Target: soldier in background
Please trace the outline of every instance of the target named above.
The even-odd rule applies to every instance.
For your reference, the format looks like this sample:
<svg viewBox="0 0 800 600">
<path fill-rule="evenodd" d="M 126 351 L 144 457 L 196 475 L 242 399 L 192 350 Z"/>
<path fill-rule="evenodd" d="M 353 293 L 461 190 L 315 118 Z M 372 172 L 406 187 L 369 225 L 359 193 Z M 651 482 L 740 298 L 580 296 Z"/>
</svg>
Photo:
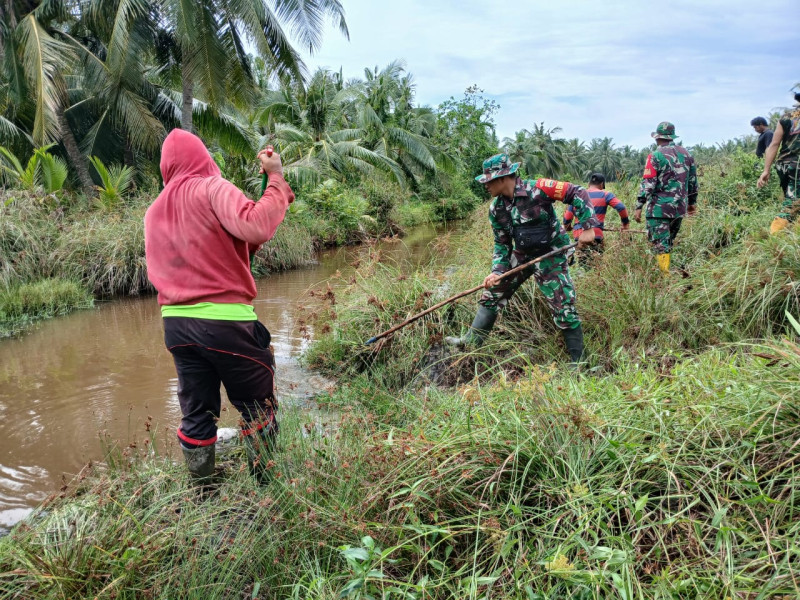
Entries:
<svg viewBox="0 0 800 600">
<path fill-rule="evenodd" d="M 511 269 L 552 251 L 570 245 L 570 238 L 560 224 L 553 207 L 556 200 L 572 204 L 584 230 L 579 239 L 581 245 L 594 243 L 594 228 L 598 226 L 587 191 L 579 186 L 549 179 L 524 180 L 516 175 L 520 163 L 510 163 L 508 154 L 497 154 L 484 161 L 482 174 L 475 180 L 485 185 L 487 192 L 494 198 L 490 206 L 489 218 L 494 234 L 494 250 L 491 273 L 484 280 L 485 290 L 480 299 L 477 313 L 467 334 L 461 337 L 447 337 L 446 342 L 452 345 L 481 345 L 493 327 L 499 312 L 522 284 L 533 275 L 548 304 L 556 325 L 562 331 L 573 368 L 581 362 L 584 349 L 582 325 L 575 306 L 575 292 L 568 270 L 568 257 L 566 252 L 548 258 L 502 281 L 499 276 Z"/>
<path fill-rule="evenodd" d="M 793 111 L 779 121 L 779 125 L 773 135 L 772 142 L 766 152 L 764 169 L 756 184 L 760 188 L 764 186 L 769 182 L 771 166 L 774 160 L 784 195 L 784 199 L 780 211 L 771 224 L 769 233 L 774 234 L 782 230 L 791 222 L 795 221 L 800 211 L 800 201 L 798 197 L 800 182 L 800 93 L 794 93 L 795 100 L 798 104 Z"/>
<path fill-rule="evenodd" d="M 648 156 L 638 196 L 634 219 L 641 223 L 642 209 L 646 205 L 646 219 L 648 238 L 661 270 L 665 274 L 669 273 L 670 255 L 673 243 L 680 229 L 683 217 L 687 214 L 695 214 L 698 191 L 697 175 L 693 157 L 686 149 L 675 143 L 675 126 L 669 122 L 661 122 L 651 136 L 656 140 L 657 148 Z"/>
</svg>

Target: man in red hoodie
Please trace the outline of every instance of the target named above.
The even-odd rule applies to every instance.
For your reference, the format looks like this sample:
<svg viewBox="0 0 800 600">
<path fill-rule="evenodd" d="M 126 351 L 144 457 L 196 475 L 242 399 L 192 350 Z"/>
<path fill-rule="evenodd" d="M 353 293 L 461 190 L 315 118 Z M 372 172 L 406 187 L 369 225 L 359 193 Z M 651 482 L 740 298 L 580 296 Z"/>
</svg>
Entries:
<svg viewBox="0 0 800 600">
<path fill-rule="evenodd" d="M 178 397 L 183 417 L 177 432 L 191 479 L 200 485 L 209 481 L 214 471 L 218 420 L 221 408 L 220 384 L 224 385 L 231 404 L 242 414 L 241 427 L 252 472 L 259 474 L 259 451 L 273 444 L 278 431 L 277 404 L 273 390 L 274 359 L 269 348 L 270 334 L 258 320 L 252 304 L 257 289 L 249 267 L 249 255 L 273 237 L 295 195 L 284 179 L 280 156 L 269 148 L 258 153 L 262 172 L 267 174 L 270 182 L 259 202 L 255 202 L 223 177 L 201 139 L 190 133 L 176 128 L 164 140 L 160 165 L 165 187 L 148 209 L 144 221 L 146 259 L 149 279 L 157 291 L 163 319 L 166 345 L 173 355 L 178 377 Z"/>
</svg>

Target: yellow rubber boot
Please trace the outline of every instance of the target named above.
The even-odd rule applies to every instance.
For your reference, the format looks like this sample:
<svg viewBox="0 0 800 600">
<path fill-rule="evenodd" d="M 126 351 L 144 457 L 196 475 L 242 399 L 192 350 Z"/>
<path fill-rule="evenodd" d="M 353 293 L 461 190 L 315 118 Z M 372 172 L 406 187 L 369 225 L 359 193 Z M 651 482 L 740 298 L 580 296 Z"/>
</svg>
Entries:
<svg viewBox="0 0 800 600">
<path fill-rule="evenodd" d="M 789 222 L 786 218 L 776 217 L 772 222 L 770 226 L 770 235 L 777 233 L 787 227 Z"/>
<path fill-rule="evenodd" d="M 660 269 L 663 273 L 668 274 L 669 272 L 670 260 L 670 256 L 669 252 L 664 254 L 660 254 L 656 256 L 657 261 Z"/>
</svg>

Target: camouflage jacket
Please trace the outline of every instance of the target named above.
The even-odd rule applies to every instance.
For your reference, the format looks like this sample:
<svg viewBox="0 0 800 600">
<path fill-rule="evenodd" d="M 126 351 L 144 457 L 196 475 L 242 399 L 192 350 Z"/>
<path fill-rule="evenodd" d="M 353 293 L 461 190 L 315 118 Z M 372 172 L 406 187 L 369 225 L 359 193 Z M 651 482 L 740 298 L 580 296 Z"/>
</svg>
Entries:
<svg viewBox="0 0 800 600">
<path fill-rule="evenodd" d="M 660 146 L 648 156 L 637 200 L 636 210 L 640 209 L 647 203 L 646 218 L 674 218 L 686 216 L 687 204 L 692 205 L 696 203 L 698 188 L 697 174 L 694 159 L 688 151 L 671 141 L 668 145 Z"/>
<path fill-rule="evenodd" d="M 517 177 L 514 197 L 498 196 L 490 203 L 489 218 L 494 233 L 494 252 L 491 273 L 502 274 L 511 268 L 510 261 L 513 248 L 513 227 L 520 225 L 549 225 L 551 230 L 551 247 L 555 249 L 570 244 L 569 237 L 559 222 L 552 205 L 557 200 L 573 205 L 576 216 L 584 228 L 599 227 L 599 222 L 596 218 L 588 192 L 583 187 L 551 179 L 523 180 Z"/>
<path fill-rule="evenodd" d="M 783 135 L 777 158 L 778 163 L 786 162 L 787 163 L 797 162 L 800 158 L 800 109 L 789 116 L 780 120 L 779 126 L 783 128 Z"/>
</svg>

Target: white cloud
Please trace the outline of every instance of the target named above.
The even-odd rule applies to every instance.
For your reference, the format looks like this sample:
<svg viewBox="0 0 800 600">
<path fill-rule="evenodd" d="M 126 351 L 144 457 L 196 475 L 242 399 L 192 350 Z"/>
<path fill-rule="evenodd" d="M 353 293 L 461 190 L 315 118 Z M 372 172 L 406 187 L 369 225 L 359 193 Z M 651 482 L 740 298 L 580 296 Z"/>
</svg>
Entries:
<svg viewBox="0 0 800 600">
<path fill-rule="evenodd" d="M 460 97 L 467 86 L 477 84 L 502 105 L 496 117 L 500 138 L 542 121 L 549 127 L 561 126 L 564 137 L 613 137 L 617 145 L 628 144 L 639 147 L 650 144 L 649 134 L 660 120 L 672 120 L 686 144 L 713 143 L 750 133 L 749 120 L 755 115 L 765 115 L 774 107 L 790 104 L 789 88 L 800 80 L 800 72 L 796 69 L 800 36 L 795 24 L 800 16 L 798 0 L 766 0 L 759 3 L 742 0 L 675 0 L 660 4 L 635 0 L 580 0 L 510 2 L 505 6 L 470 0 L 407 0 L 400 2 L 365 0 L 343 0 L 351 35 L 349 43 L 331 28 L 327 33 L 319 54 L 306 59 L 309 67 L 343 68 L 345 77 L 363 77 L 364 68 L 382 67 L 400 57 L 417 82 L 417 101 L 434 106 L 451 96 Z"/>
</svg>

